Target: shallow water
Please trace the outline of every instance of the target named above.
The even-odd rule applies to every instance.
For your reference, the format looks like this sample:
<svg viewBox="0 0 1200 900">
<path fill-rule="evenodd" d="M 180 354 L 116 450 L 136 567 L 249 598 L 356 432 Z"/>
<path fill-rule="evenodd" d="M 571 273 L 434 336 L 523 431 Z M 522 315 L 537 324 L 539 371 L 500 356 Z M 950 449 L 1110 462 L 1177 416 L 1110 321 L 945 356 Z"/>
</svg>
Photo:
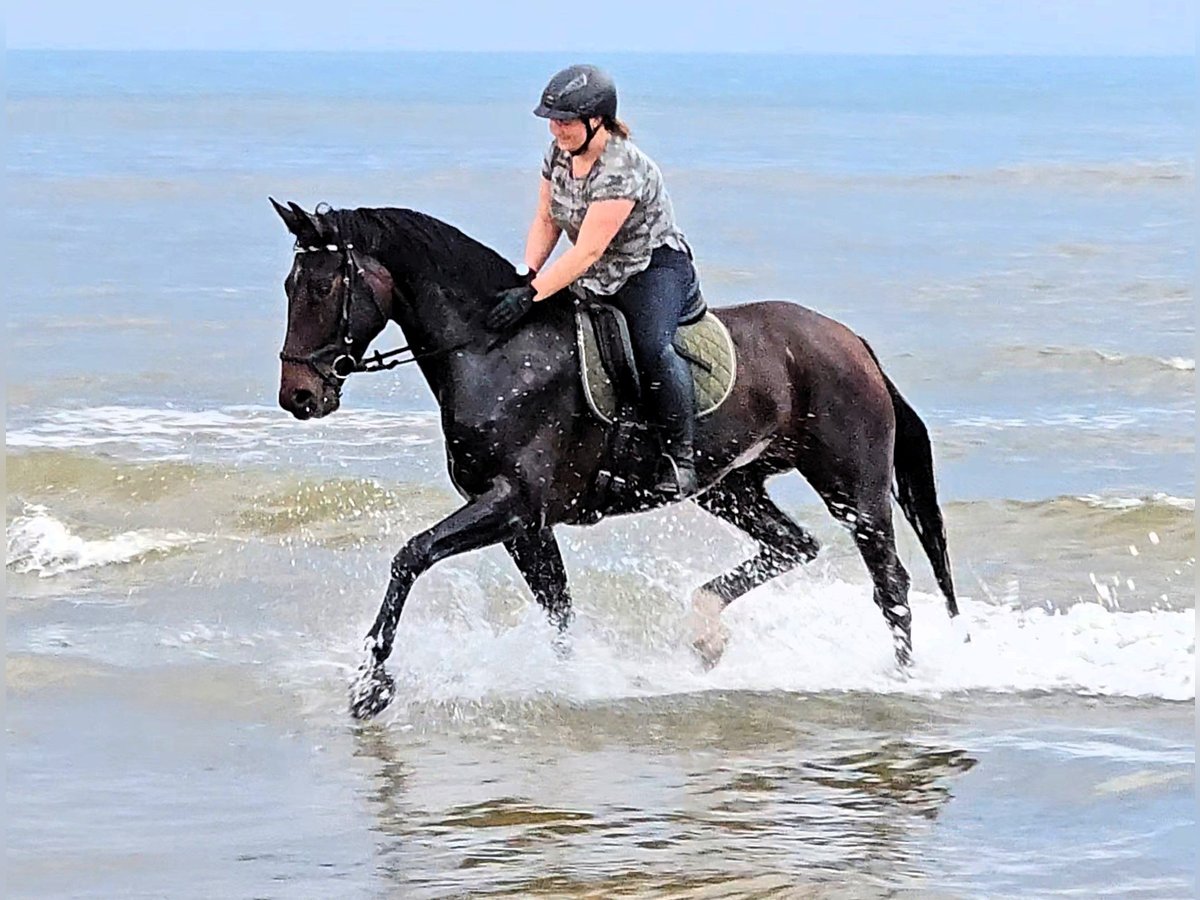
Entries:
<svg viewBox="0 0 1200 900">
<path fill-rule="evenodd" d="M 8 891 L 18 896 L 452 896 L 872 897 L 1193 896 L 1195 889 L 1194 359 L 1190 78 L 1184 61 L 671 59 L 615 58 L 638 139 L 663 165 L 713 305 L 766 297 L 798 299 L 846 321 L 870 340 L 888 372 L 931 427 L 963 623 L 952 628 L 913 534 L 901 531 L 900 551 L 913 576 L 915 666 L 900 675 L 857 552 L 798 477 L 778 478 L 771 491 L 825 546 L 817 562 L 751 593 L 727 610 L 728 652 L 709 672 L 686 649 L 689 592 L 751 551 L 744 539 L 691 506 L 560 532 L 578 616 L 565 656 L 503 553 L 493 549 L 443 562 L 416 584 L 390 666 L 401 693 L 377 723 L 355 727 L 345 714 L 346 686 L 398 546 L 454 508 L 432 398 L 414 373 L 351 381 L 341 412 L 303 424 L 273 408 L 289 239 L 264 199 L 410 205 L 448 219 L 511 256 L 519 251 L 542 130 L 527 118 L 529 88 L 556 66 L 543 57 L 511 58 L 478 106 L 446 106 L 493 61 L 483 57 L 107 56 L 10 53 L 10 223 L 6 471 Z"/>
</svg>

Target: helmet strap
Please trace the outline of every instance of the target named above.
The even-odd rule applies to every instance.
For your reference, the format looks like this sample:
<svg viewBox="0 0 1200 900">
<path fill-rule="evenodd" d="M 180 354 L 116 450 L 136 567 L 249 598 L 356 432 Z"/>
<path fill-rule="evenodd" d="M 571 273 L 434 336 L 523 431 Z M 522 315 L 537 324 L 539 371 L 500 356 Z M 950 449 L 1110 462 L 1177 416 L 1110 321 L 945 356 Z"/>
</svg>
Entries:
<svg viewBox="0 0 1200 900">
<path fill-rule="evenodd" d="M 586 131 L 586 136 L 584 142 L 576 149 L 568 152 L 572 157 L 579 156 L 586 152 L 590 144 L 596 133 L 596 129 L 592 124 L 592 117 L 588 116 L 583 119 Z"/>
</svg>

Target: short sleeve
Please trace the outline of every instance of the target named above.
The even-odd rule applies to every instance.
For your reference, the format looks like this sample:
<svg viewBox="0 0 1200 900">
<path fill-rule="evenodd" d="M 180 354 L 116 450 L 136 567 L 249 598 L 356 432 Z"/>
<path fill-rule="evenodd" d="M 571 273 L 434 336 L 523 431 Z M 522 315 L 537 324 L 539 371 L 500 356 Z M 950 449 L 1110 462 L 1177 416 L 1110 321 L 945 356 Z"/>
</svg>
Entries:
<svg viewBox="0 0 1200 900">
<path fill-rule="evenodd" d="M 646 182 L 646 175 L 633 166 L 615 166 L 601 173 L 591 187 L 590 200 L 597 201 L 618 199 L 639 200 Z"/>
<path fill-rule="evenodd" d="M 556 143 L 551 141 L 544 155 L 541 170 L 541 175 L 543 179 L 550 180 L 555 159 L 556 151 Z"/>
</svg>

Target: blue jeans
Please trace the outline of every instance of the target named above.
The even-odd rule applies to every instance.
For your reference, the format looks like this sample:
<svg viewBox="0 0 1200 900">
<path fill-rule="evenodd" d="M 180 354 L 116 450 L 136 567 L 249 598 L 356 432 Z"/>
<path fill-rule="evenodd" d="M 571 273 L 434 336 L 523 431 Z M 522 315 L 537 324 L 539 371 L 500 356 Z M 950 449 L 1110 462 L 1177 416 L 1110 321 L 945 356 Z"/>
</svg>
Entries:
<svg viewBox="0 0 1200 900">
<path fill-rule="evenodd" d="M 622 311 L 626 318 L 643 388 L 643 404 L 647 415 L 662 431 L 668 454 L 677 448 L 690 452 L 694 432 L 695 404 L 694 389 L 688 365 L 674 349 L 674 337 L 680 320 L 695 320 L 704 311 L 697 273 L 691 259 L 686 253 L 661 245 L 653 251 L 650 266 L 629 279 L 614 296 L 601 298 Z"/>
</svg>

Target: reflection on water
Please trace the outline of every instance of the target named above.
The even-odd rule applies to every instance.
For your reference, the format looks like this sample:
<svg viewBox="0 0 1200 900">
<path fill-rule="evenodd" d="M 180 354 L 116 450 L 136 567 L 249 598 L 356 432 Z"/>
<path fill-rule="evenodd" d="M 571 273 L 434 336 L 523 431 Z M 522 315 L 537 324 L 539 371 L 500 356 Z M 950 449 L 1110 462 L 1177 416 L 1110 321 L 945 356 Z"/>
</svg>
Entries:
<svg viewBox="0 0 1200 900">
<path fill-rule="evenodd" d="M 740 896 L 826 896 L 848 890 L 857 895 L 918 888 L 924 876 L 915 843 L 950 798 L 954 779 L 977 763 L 965 750 L 830 723 L 792 722 L 792 728 L 759 729 L 706 744 L 689 741 L 709 718 L 726 720 L 725 712 L 694 708 L 659 747 L 635 732 L 620 740 L 622 717 L 603 709 L 570 711 L 566 730 L 605 734 L 603 746 L 561 739 L 555 728 L 533 723 L 518 736 L 409 736 L 392 728 L 369 726 L 357 733 L 357 756 L 374 768 L 368 798 L 380 837 L 380 873 L 407 897 L 483 891 L 514 896 Z M 764 713 L 782 701 L 752 697 L 742 701 Z M 850 721 L 861 716 L 844 702 L 840 717 Z M 657 722 L 644 711 L 637 732 Z M 766 717 L 739 716 L 743 726 Z"/>
</svg>

